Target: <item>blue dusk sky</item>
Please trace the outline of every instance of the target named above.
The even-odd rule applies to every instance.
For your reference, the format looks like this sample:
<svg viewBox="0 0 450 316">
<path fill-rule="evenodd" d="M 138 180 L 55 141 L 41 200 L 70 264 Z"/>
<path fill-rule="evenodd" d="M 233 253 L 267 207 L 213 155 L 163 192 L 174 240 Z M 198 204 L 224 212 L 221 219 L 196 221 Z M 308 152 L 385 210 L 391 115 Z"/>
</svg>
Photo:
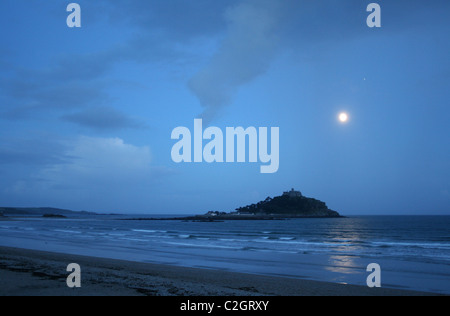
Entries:
<svg viewBox="0 0 450 316">
<path fill-rule="evenodd" d="M 450 1 L 406 1 L 400 0 L 376 1 L 381 7 L 381 28 L 369 28 L 366 23 L 368 1 L 360 0 L 214 0 L 80 0 L 82 28 L 70 28 L 66 25 L 68 0 L 1 0 L 0 9 L 0 206 L 39 207 L 43 206 L 100 212 L 178 214 L 200 214 L 211 210 L 230 211 L 295 188 L 307 196 L 319 199 L 343 215 L 368 214 L 450 214 Z M 173 128 L 184 126 L 193 131 L 194 118 L 204 118 L 204 126 L 231 127 L 280 127 L 279 171 L 272 174 L 260 174 L 261 163 L 174 163 L 171 156 Z M 340 123 L 337 116 L 342 112 L 349 113 L 348 123 Z"/>
</svg>

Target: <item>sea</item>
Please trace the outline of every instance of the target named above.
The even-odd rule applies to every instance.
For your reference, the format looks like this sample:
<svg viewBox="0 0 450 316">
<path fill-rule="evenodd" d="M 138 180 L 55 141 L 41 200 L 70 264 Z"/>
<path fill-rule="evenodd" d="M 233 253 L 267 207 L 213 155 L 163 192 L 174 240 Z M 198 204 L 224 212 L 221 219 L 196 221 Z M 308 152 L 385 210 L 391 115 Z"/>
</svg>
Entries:
<svg viewBox="0 0 450 316">
<path fill-rule="evenodd" d="M 310 218 L 279 220 L 241 220 L 210 222 L 197 222 L 178 220 L 129 220 L 143 215 L 93 215 L 79 218 L 54 219 L 35 217 L 0 221 L 0 245 L 5 246 L 141 262 L 229 271 L 367 286 L 367 280 L 373 271 L 367 269 L 372 262 L 379 265 L 381 287 L 433 292 L 450 295 L 450 216 L 353 216 L 342 218 Z M 150 216 L 161 219 L 176 215 Z"/>
</svg>

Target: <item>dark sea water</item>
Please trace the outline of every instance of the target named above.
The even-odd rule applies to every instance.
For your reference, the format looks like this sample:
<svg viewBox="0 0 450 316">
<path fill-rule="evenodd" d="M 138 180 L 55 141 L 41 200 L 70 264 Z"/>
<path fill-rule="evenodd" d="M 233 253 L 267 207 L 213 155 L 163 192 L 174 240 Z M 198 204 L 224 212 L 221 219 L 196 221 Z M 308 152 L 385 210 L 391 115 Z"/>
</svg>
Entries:
<svg viewBox="0 0 450 316">
<path fill-rule="evenodd" d="M 343 283 L 366 285 L 367 272 L 366 267 L 371 263 L 378 263 L 381 268 L 381 286 L 450 294 L 450 216 L 366 216 L 342 218 L 296 219 L 276 221 L 227 221 L 223 222 L 137 221 L 124 220 L 118 216 L 94 216 L 87 218 L 61 219 L 27 219 L 11 221 L 0 221 L 0 245 L 146 262 L 215 269 Z"/>
</svg>

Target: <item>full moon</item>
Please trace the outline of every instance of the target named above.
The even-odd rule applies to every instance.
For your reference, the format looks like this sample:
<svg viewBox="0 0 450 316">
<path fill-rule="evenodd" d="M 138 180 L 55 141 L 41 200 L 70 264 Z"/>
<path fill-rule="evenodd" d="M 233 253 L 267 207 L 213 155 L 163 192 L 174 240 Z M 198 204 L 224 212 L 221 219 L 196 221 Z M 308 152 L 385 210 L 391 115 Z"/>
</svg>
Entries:
<svg viewBox="0 0 450 316">
<path fill-rule="evenodd" d="M 348 122 L 349 118 L 348 114 L 344 112 L 343 112 L 339 114 L 339 120 L 341 123 L 345 123 Z"/>
</svg>

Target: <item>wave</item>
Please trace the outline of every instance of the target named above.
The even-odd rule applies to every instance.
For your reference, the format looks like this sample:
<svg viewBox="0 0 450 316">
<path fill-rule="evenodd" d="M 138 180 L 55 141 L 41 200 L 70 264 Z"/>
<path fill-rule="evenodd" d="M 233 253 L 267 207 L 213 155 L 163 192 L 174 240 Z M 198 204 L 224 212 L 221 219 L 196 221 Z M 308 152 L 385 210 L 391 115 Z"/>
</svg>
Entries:
<svg viewBox="0 0 450 316">
<path fill-rule="evenodd" d="M 197 248 L 211 248 L 216 249 L 214 248 L 221 249 L 227 249 L 238 250 L 242 250 L 245 248 L 243 247 L 238 247 L 228 246 L 213 244 L 197 244 L 191 243 L 173 242 L 163 242 L 166 244 L 181 246 Z"/>
<path fill-rule="evenodd" d="M 148 240 L 136 238 L 123 237 L 118 239 L 123 240 L 134 241 L 143 242 L 148 242 Z"/>
<path fill-rule="evenodd" d="M 132 229 L 133 232 L 137 232 L 150 233 L 167 233 L 167 231 L 161 230 L 154 230 L 138 229 Z"/>
<path fill-rule="evenodd" d="M 293 237 L 279 237 L 279 240 L 294 240 L 297 238 Z"/>
<path fill-rule="evenodd" d="M 79 231 L 67 230 L 58 229 L 54 229 L 53 231 L 58 232 L 71 233 L 76 234 L 80 234 L 83 232 Z"/>
<path fill-rule="evenodd" d="M 150 233 L 154 233 L 157 231 L 153 230 L 137 229 L 132 229 L 133 232 L 139 232 Z"/>
<path fill-rule="evenodd" d="M 446 250 L 450 250 L 450 243 L 439 243 L 433 242 L 429 243 L 417 242 L 405 242 L 385 241 L 375 241 L 370 243 L 374 245 L 374 246 L 384 248 L 405 247 L 418 248 L 437 249 Z"/>
</svg>

